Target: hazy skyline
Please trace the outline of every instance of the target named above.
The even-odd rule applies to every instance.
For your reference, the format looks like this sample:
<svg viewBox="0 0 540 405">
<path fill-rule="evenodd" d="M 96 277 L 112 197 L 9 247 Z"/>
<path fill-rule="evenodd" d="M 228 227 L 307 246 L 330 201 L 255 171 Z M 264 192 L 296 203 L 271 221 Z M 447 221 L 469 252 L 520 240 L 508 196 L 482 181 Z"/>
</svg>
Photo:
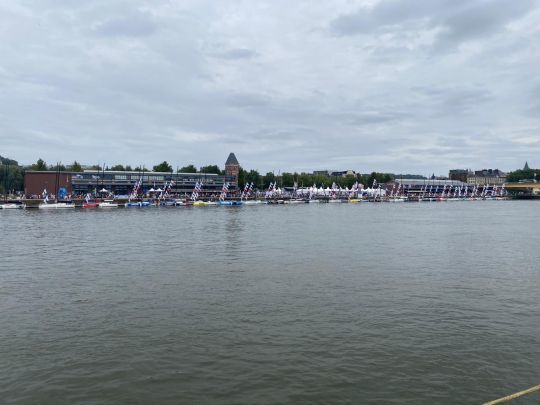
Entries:
<svg viewBox="0 0 540 405">
<path fill-rule="evenodd" d="M 152 166 L 166 159 L 172 166 L 218 164 L 222 167 L 230 151 L 235 153 L 243 167 L 262 171 L 310 171 L 323 169 L 445 174 L 452 168 L 499 168 L 506 171 L 521 168 L 526 160 L 532 168 L 540 166 L 540 74 L 540 0 L 480 0 L 294 1 L 172 1 L 100 0 L 89 2 L 63 0 L 21 1 L 0 3 L 0 154 L 28 165 L 43 157 L 46 162 L 127 164 Z"/>
</svg>

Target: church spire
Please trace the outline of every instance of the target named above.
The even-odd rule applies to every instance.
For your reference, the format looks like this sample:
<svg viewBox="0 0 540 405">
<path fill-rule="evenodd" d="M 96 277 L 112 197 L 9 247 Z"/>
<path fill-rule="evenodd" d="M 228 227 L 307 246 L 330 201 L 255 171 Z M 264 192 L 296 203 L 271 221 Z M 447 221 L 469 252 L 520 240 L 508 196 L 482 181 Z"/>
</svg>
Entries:
<svg viewBox="0 0 540 405">
<path fill-rule="evenodd" d="M 528 163 L 529 162 L 525 162 L 525 166 L 524 166 L 523 170 L 526 171 L 530 170 Z"/>
</svg>

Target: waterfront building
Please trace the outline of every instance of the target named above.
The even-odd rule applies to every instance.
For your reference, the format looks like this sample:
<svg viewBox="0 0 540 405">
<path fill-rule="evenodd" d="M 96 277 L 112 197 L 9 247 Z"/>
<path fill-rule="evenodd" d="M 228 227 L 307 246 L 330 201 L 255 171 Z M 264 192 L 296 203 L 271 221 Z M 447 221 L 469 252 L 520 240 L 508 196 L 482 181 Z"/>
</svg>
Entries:
<svg viewBox="0 0 540 405">
<path fill-rule="evenodd" d="M 466 184 L 468 175 L 473 172 L 466 169 L 454 169 L 449 171 L 449 180 L 460 181 Z"/>
<path fill-rule="evenodd" d="M 320 170 L 318 171 L 313 171 L 313 175 L 320 176 L 333 177 L 337 177 L 356 176 L 356 172 L 354 170 L 336 171 L 324 170 Z"/>
<path fill-rule="evenodd" d="M 240 169 L 240 165 L 234 153 L 231 152 L 228 157 L 225 163 L 225 172 L 228 177 L 234 178 L 233 182 L 236 187 L 238 186 L 238 180 Z"/>
<path fill-rule="evenodd" d="M 49 193 L 54 194 L 57 189 L 65 189 L 68 193 L 72 192 L 72 172 L 60 172 L 59 174 L 55 171 L 36 171 L 26 170 L 24 177 L 24 185 L 25 195 L 31 196 L 32 195 L 41 195 L 45 189 Z"/>
<path fill-rule="evenodd" d="M 484 170 L 475 171 L 474 174 L 470 174 L 467 178 L 467 182 L 472 184 L 481 185 L 503 185 L 506 181 L 506 173 L 504 173 L 498 169 L 482 169 Z"/>
<path fill-rule="evenodd" d="M 108 171 L 86 170 L 82 172 L 61 172 L 59 187 L 64 187 L 69 194 L 80 195 L 98 192 L 103 189 L 112 192 L 116 195 L 129 195 L 136 183 L 141 181 L 141 192 L 146 193 L 152 189 L 163 189 L 166 182 L 175 181 L 171 191 L 174 194 L 184 195 L 192 192 L 197 182 L 203 182 L 201 195 L 210 194 L 219 194 L 225 182 L 231 183 L 229 191 L 236 192 L 237 177 L 200 173 L 174 173 L 152 172 L 122 171 Z M 40 195 L 45 188 L 52 193 L 56 188 L 54 172 L 27 171 L 25 175 L 25 195 Z"/>
<path fill-rule="evenodd" d="M 331 176 L 334 177 L 343 177 L 352 176 L 356 176 L 356 172 L 353 170 L 347 170 L 343 171 L 335 171 L 331 173 Z"/>
<path fill-rule="evenodd" d="M 476 171 L 461 169 L 454 169 L 449 171 L 449 176 L 450 180 L 459 181 L 466 183 L 480 185 L 503 185 L 506 181 L 506 174 L 498 169 L 485 169 Z"/>
<path fill-rule="evenodd" d="M 174 182 L 170 193 L 180 195 L 187 195 L 192 192 L 197 182 L 202 182 L 203 186 L 200 195 L 202 196 L 220 193 L 225 182 L 230 183 L 229 191 L 234 194 L 237 190 L 239 167 L 238 161 L 232 153 L 228 160 L 230 169 L 223 175 L 200 173 L 176 173 L 136 171 L 85 170 L 81 172 L 60 172 L 58 186 L 56 182 L 56 172 L 44 171 L 26 171 L 24 179 L 25 187 L 25 194 L 29 196 L 37 196 L 42 194 L 45 188 L 51 194 L 58 188 L 65 188 L 68 194 L 77 195 L 84 195 L 88 193 L 98 193 L 102 188 L 117 195 L 129 195 L 137 183 L 141 180 L 141 193 L 147 193 L 152 189 L 163 189 L 166 183 Z"/>
<path fill-rule="evenodd" d="M 472 189 L 473 186 L 458 180 L 440 179 L 428 179 L 406 178 L 396 178 L 393 182 L 389 182 L 384 185 L 388 195 L 392 189 L 397 189 L 397 185 L 399 185 L 400 193 L 409 196 L 418 196 L 421 194 L 429 193 L 438 194 L 444 191 L 454 190 L 461 187 Z"/>
<path fill-rule="evenodd" d="M 313 175 L 318 176 L 325 176 L 330 177 L 332 172 L 328 170 L 320 170 L 316 171 L 313 171 Z"/>
</svg>

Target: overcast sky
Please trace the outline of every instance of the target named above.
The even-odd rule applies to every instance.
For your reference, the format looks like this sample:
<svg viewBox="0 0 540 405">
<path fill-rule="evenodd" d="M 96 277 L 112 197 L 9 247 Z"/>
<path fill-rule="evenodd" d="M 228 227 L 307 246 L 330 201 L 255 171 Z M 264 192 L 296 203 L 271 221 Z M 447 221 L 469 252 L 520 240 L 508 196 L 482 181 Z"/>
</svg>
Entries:
<svg viewBox="0 0 540 405">
<path fill-rule="evenodd" d="M 165 160 L 175 165 L 223 164 L 233 150 L 244 168 L 281 171 L 335 169 L 446 174 L 450 168 L 521 168 L 527 159 L 531 166 L 540 166 L 540 0 L 337 0 L 207 1 L 68 0 L 0 1 L 0 154 L 29 164 L 41 157 L 48 162 L 115 163 L 151 166 Z"/>
</svg>

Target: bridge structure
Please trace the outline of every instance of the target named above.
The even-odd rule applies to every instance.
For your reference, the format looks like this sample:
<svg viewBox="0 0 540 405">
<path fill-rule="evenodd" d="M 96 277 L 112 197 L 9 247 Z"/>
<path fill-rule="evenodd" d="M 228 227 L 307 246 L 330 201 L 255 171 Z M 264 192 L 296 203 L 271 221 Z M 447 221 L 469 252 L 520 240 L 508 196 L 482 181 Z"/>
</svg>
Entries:
<svg viewBox="0 0 540 405">
<path fill-rule="evenodd" d="M 536 198 L 540 198 L 540 182 L 524 182 L 522 183 L 518 182 L 516 183 L 505 183 L 504 187 L 505 187 L 508 192 L 512 195 L 516 197 L 522 197 L 529 198 L 533 197 Z"/>
</svg>

